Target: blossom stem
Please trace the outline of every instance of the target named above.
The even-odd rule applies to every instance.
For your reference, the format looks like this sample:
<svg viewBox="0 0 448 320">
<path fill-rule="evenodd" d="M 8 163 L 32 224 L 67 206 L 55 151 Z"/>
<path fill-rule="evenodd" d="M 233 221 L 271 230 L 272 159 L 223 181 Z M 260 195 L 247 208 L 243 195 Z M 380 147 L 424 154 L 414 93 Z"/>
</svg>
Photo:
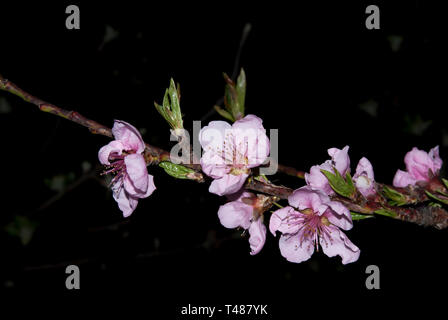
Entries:
<svg viewBox="0 0 448 320">
<path fill-rule="evenodd" d="M 279 208 L 285 208 L 279 204 L 278 203 L 274 201 L 274 202 L 271 203 L 273 204 Z"/>
</svg>

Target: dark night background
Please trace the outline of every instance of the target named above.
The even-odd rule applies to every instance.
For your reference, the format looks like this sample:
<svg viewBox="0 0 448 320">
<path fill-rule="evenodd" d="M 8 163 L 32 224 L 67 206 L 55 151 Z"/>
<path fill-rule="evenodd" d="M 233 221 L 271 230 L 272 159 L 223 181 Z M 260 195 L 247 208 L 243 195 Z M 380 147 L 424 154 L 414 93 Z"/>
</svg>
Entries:
<svg viewBox="0 0 448 320">
<path fill-rule="evenodd" d="M 377 181 L 390 183 L 397 168 L 404 169 L 403 156 L 414 146 L 426 150 L 440 144 L 442 158 L 448 161 L 448 130 L 444 113 L 446 106 L 446 31 L 442 8 L 424 1 L 359 2 L 299 4 L 292 6 L 279 2 L 229 2 L 153 5 L 127 1 L 115 3 L 72 2 L 1 5 L 0 73 L 33 95 L 66 109 L 72 109 L 110 127 L 114 118 L 128 121 L 143 131 L 146 142 L 170 149 L 168 126 L 153 107 L 153 100 L 160 102 L 171 77 L 180 83 L 185 127 L 191 130 L 193 120 L 201 120 L 223 94 L 222 72 L 232 74 L 243 28 L 249 22 L 252 28 L 243 47 L 238 67 L 245 68 L 248 83 L 246 111 L 262 117 L 265 128 L 279 128 L 279 162 L 307 171 L 327 159 L 326 148 L 349 145 L 353 172 L 359 159 L 364 155 L 373 163 Z M 149 168 L 158 188 L 152 196 L 141 201 L 130 218 L 124 219 L 99 174 L 97 151 L 110 139 L 90 134 L 85 128 L 48 114 L 10 94 L 0 92 L 0 134 L 2 138 L 0 241 L 0 289 L 11 296 L 19 298 L 31 292 L 70 298 L 107 293 L 119 299 L 137 295 L 145 302 L 139 306 L 150 309 L 166 307 L 166 318 L 174 318 L 184 304 L 217 305 L 236 303 L 270 305 L 271 315 L 294 311 L 296 306 L 324 305 L 344 300 L 344 308 L 359 302 L 372 305 L 412 297 L 431 297 L 447 285 L 446 232 L 380 218 L 356 222 L 347 235 L 362 251 L 358 262 L 343 267 L 339 258 L 328 258 L 320 252 L 303 264 L 288 263 L 280 254 L 277 239 L 268 233 L 265 248 L 256 256 L 249 256 L 249 244 L 239 231 L 222 228 L 216 214 L 224 199 L 207 192 L 208 185 L 175 180 L 156 167 Z M 76 293 L 65 289 L 65 266 L 77 264 L 81 271 L 81 289 Z M 81 15 L 81 30 L 67 30 L 65 9 L 68 4 L 79 4 Z M 365 289 L 366 267 L 372 264 L 379 266 L 381 273 L 381 290 Z M 370 3 L 380 6 L 381 30 L 367 30 L 365 9 Z M 297 189 L 304 182 L 278 174 L 271 180 Z M 220 119 L 216 112 L 202 122 Z"/>
</svg>

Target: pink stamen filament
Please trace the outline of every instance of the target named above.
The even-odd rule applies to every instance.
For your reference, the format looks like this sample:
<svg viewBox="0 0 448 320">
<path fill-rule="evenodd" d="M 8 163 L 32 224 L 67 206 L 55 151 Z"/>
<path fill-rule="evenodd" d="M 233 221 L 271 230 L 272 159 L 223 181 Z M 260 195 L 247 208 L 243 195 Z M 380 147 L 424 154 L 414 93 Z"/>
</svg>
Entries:
<svg viewBox="0 0 448 320">
<path fill-rule="evenodd" d="M 234 138 L 232 132 L 226 136 L 226 138 L 223 143 L 224 145 L 224 149 L 220 156 L 224 162 L 234 168 L 241 169 L 246 168 L 248 159 L 247 154 L 247 147 L 243 149 L 242 142 L 240 142 L 238 148 L 234 145 Z M 245 150 L 245 152 L 241 154 L 240 150 Z M 245 139 L 246 144 L 249 143 Z"/>
<path fill-rule="evenodd" d="M 116 153 L 109 155 L 109 160 L 112 164 L 105 166 L 106 170 L 102 172 L 102 175 L 109 174 L 113 174 L 115 175 L 109 184 L 109 187 L 115 187 L 114 193 L 119 193 L 121 190 L 123 186 L 123 178 L 125 177 L 126 173 L 126 165 L 124 159 L 126 155 L 124 154 L 120 155 Z M 118 186 L 115 184 L 119 183 L 119 185 Z"/>
<path fill-rule="evenodd" d="M 299 241 L 301 247 L 303 242 L 307 239 L 311 239 L 312 245 L 315 247 L 316 251 L 319 251 L 319 240 L 320 238 L 324 239 L 326 245 L 328 245 L 324 235 L 328 235 L 332 234 L 327 225 L 322 222 L 323 217 L 316 214 L 313 212 L 309 214 L 300 213 L 288 216 L 285 218 L 288 225 L 295 224 L 300 224 L 301 226 L 298 231 L 293 234 L 290 234 L 288 238 L 294 236 L 296 236 L 302 231 Z M 330 238 L 330 242 L 332 237 L 327 237 Z"/>
</svg>

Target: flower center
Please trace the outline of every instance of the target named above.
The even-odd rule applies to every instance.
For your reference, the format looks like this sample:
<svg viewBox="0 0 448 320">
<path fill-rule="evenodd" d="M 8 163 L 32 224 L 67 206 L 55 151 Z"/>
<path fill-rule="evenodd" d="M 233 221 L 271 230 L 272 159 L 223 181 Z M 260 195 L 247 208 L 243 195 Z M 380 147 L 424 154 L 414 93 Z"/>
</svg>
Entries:
<svg viewBox="0 0 448 320">
<path fill-rule="evenodd" d="M 126 152 L 121 155 L 116 154 L 118 153 L 114 153 L 109 156 L 109 160 L 110 164 L 105 166 L 105 170 L 100 175 L 113 174 L 114 176 L 109 184 L 109 187 L 113 186 L 116 192 L 120 191 L 123 185 L 123 179 L 126 174 L 126 165 L 124 159 L 127 154 Z M 119 186 L 115 186 L 118 182 Z"/>
<path fill-rule="evenodd" d="M 306 242 L 315 247 L 318 252 L 319 239 L 325 234 L 329 235 L 330 231 L 328 228 L 331 224 L 327 217 L 317 215 L 311 208 L 307 208 L 299 211 L 303 214 L 300 223 L 302 225 L 298 232 L 302 231 L 300 237 L 300 247 L 305 242 Z"/>
<path fill-rule="evenodd" d="M 235 175 L 248 174 L 251 170 L 247 168 L 248 162 L 248 139 L 243 139 L 237 143 L 233 132 L 227 132 L 225 138 L 223 142 L 223 146 L 222 151 L 218 146 L 214 151 L 223 161 L 229 169 L 229 174 Z"/>
<path fill-rule="evenodd" d="M 236 167 L 232 167 L 229 172 L 230 174 L 234 175 L 249 174 L 250 170 L 249 169 L 244 167 L 242 168 Z"/>
</svg>

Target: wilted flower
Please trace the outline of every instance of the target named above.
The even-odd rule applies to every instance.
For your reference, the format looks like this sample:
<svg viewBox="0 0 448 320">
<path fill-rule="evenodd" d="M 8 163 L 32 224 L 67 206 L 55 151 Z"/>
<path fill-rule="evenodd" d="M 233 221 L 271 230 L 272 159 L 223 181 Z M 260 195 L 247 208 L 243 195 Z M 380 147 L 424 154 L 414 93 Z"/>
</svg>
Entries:
<svg viewBox="0 0 448 320">
<path fill-rule="evenodd" d="M 143 153 L 145 149 L 145 144 L 138 130 L 127 122 L 115 120 L 112 130 L 115 139 L 108 144 L 100 149 L 98 154 L 99 160 L 107 168 L 103 174 L 111 173 L 115 175 L 111 182 L 111 187 L 113 191 L 113 196 L 122 212 L 125 217 L 129 216 L 136 208 L 139 199 L 148 197 L 156 188 L 153 181 L 153 176 L 148 174 Z"/>
</svg>

